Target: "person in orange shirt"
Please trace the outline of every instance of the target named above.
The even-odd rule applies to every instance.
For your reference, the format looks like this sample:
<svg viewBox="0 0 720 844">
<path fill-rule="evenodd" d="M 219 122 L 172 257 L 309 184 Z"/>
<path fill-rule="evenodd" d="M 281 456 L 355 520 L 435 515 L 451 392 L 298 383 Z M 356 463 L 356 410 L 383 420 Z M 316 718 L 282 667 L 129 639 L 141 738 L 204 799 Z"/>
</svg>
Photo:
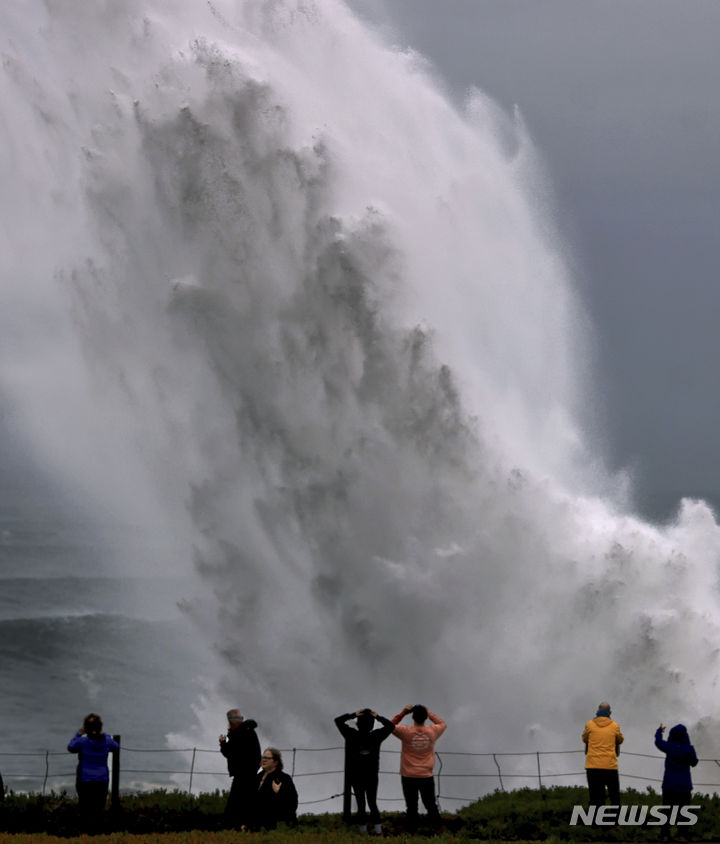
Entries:
<svg viewBox="0 0 720 844">
<path fill-rule="evenodd" d="M 603 702 L 598 705 L 596 717 L 586 723 L 582 736 L 586 751 L 586 770 L 589 792 L 589 805 L 604 805 L 607 792 L 611 806 L 620 806 L 620 792 L 617 755 L 624 738 L 619 726 L 610 716 L 611 712 L 610 703 Z"/>
<path fill-rule="evenodd" d="M 407 706 L 399 713 L 391 719 L 395 727 L 393 733 L 401 742 L 400 774 L 408 821 L 413 825 L 417 824 L 418 814 L 418 796 L 422 799 L 429 818 L 432 822 L 439 822 L 440 818 L 435 795 L 435 785 L 433 775 L 435 742 L 445 732 L 447 725 L 443 720 L 427 710 L 426 706 L 418 704 Z M 400 722 L 408 713 L 412 713 L 413 726 L 400 725 Z M 429 726 L 425 723 L 428 719 L 432 722 Z"/>
</svg>

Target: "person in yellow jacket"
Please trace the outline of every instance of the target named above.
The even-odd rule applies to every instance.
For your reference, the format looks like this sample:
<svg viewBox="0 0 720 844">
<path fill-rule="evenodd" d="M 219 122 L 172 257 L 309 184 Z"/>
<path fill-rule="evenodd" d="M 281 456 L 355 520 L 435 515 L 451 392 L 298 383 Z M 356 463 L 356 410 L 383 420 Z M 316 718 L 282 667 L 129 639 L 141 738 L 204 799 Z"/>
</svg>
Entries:
<svg viewBox="0 0 720 844">
<path fill-rule="evenodd" d="M 596 717 L 586 723 L 582 736 L 586 751 L 586 770 L 589 792 L 589 806 L 605 805 L 606 789 L 610 805 L 620 806 L 620 793 L 617 755 L 624 738 L 619 726 L 611 717 L 611 708 L 609 703 L 603 702 L 598 705 Z"/>
</svg>

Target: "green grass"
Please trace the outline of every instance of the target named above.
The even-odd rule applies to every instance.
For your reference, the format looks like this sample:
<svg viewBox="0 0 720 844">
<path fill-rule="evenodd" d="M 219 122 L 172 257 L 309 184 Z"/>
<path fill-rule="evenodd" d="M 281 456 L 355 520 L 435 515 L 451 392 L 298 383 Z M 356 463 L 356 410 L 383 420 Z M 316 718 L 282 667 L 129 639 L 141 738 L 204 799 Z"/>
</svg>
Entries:
<svg viewBox="0 0 720 844">
<path fill-rule="evenodd" d="M 122 797 L 120 810 L 105 812 L 103 834 L 81 837 L 76 801 L 64 793 L 46 796 L 10 794 L 0 806 L 0 844 L 48 844 L 59 841 L 58 836 L 92 844 L 232 844 L 239 841 L 256 842 L 354 842 L 367 839 L 358 834 L 356 826 L 345 825 L 339 814 L 301 815 L 297 826 L 274 831 L 243 834 L 222 829 L 226 794 L 218 791 L 193 797 L 183 792 L 160 790 Z M 454 813 L 444 813 L 442 830 L 419 827 L 416 834 L 408 833 L 403 813 L 383 813 L 382 820 L 385 837 L 404 842 L 461 842 L 471 840 L 500 841 L 596 842 L 659 841 L 667 827 L 622 827 L 615 829 L 568 826 L 573 805 L 586 805 L 588 791 L 581 787 L 554 787 L 543 789 L 527 789 L 489 794 Z M 692 804 L 701 806 L 698 824 L 669 829 L 671 837 L 680 841 L 720 841 L 720 797 L 696 795 Z M 661 797 L 650 789 L 641 793 L 631 789 L 623 793 L 624 805 L 661 805 Z"/>
</svg>

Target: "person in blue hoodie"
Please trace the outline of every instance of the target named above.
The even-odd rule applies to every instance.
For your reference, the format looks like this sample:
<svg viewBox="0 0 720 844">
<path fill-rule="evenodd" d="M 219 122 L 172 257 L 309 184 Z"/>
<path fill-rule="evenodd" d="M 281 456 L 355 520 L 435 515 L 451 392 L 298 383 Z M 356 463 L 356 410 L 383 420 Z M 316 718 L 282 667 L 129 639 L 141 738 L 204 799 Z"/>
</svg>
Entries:
<svg viewBox="0 0 720 844">
<path fill-rule="evenodd" d="M 104 808 L 107 798 L 109 781 L 108 754 L 120 749 L 114 739 L 103 732 L 103 725 L 100 716 L 91 712 L 85 718 L 82 726 L 71 740 L 67 748 L 69 752 L 78 754 L 76 785 L 81 813 L 89 817 L 98 815 Z"/>
<path fill-rule="evenodd" d="M 660 724 L 655 733 L 655 746 L 666 754 L 662 787 L 663 805 L 675 805 L 679 806 L 690 805 L 691 801 L 692 783 L 690 769 L 698 764 L 697 756 L 694 748 L 690 741 L 686 727 L 682 724 L 678 724 L 671 728 L 668 734 L 667 741 L 663 740 L 664 725 Z"/>
</svg>

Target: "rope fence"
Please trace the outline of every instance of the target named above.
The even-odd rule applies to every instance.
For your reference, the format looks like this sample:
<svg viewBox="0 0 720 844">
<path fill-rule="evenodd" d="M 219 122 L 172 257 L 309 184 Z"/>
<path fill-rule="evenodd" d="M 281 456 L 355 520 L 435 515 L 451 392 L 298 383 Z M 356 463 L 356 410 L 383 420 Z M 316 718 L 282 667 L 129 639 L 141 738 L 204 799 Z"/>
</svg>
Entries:
<svg viewBox="0 0 720 844">
<path fill-rule="evenodd" d="M 494 790 L 506 791 L 524 787 L 541 788 L 552 785 L 585 785 L 584 749 L 566 751 L 498 752 L 436 751 L 436 779 L 438 799 L 456 805 L 469 803 Z M 230 784 L 225 760 L 217 749 L 198 748 L 162 749 L 133 748 L 121 745 L 121 766 L 110 756 L 110 764 L 119 766 L 113 773 L 121 794 L 136 794 L 162 788 L 194 793 L 228 789 Z M 286 769 L 297 782 L 301 806 L 316 807 L 327 804 L 323 811 L 337 811 L 335 802 L 343 797 L 344 746 L 282 749 Z M 64 751 L 47 751 L 12 753 L 0 752 L 0 769 L 6 788 L 19 792 L 73 791 L 77 757 Z M 660 786 L 665 756 L 624 752 L 620 756 L 621 787 Z M 402 803 L 403 799 L 398 775 L 400 750 L 381 749 L 378 799 L 380 803 Z M 720 792 L 720 759 L 700 759 L 693 773 L 695 791 Z"/>
</svg>

